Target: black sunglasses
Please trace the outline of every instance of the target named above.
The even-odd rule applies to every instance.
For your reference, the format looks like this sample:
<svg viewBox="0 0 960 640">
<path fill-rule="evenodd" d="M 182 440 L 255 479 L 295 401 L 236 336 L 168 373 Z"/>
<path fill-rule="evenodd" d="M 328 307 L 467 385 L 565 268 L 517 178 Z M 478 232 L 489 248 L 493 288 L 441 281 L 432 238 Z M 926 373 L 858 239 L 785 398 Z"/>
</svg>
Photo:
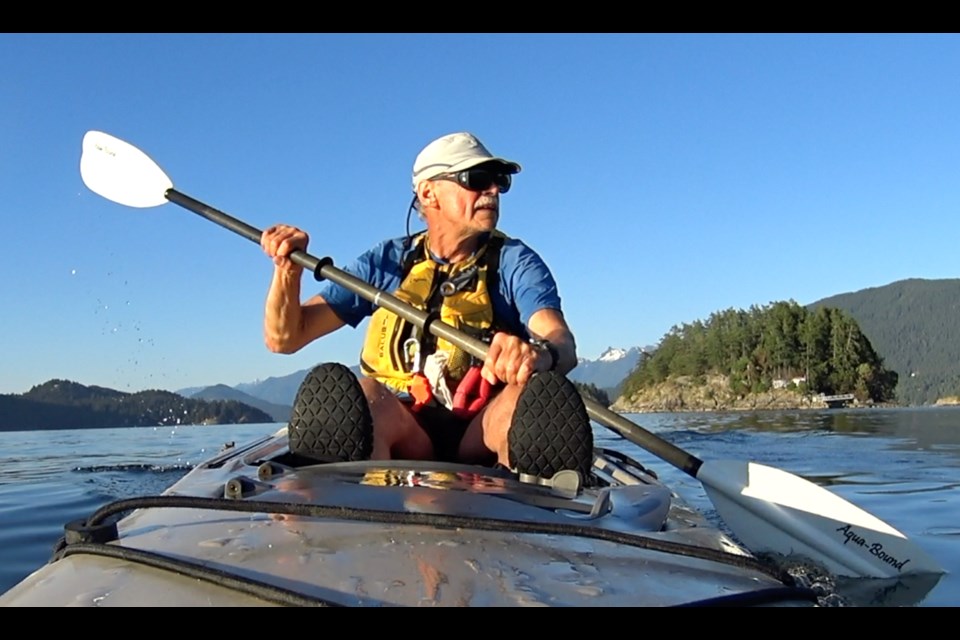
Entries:
<svg viewBox="0 0 960 640">
<path fill-rule="evenodd" d="M 466 189 L 479 192 L 489 189 L 491 185 L 496 184 L 501 194 L 509 191 L 511 184 L 511 175 L 509 174 L 485 169 L 473 168 L 450 174 L 442 174 L 430 179 L 433 180 L 444 180 L 456 182 Z"/>
</svg>

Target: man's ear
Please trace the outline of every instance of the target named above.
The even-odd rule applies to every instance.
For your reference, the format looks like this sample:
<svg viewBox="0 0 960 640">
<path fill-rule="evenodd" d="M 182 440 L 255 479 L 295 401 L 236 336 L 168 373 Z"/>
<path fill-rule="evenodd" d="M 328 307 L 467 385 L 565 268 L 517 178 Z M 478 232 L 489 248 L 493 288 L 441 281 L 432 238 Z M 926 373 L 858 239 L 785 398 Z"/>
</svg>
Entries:
<svg viewBox="0 0 960 640">
<path fill-rule="evenodd" d="M 417 187 L 417 195 L 422 207 L 424 205 L 435 208 L 438 206 L 436 189 L 435 188 L 436 184 L 432 181 L 428 180 L 422 180 Z"/>
</svg>

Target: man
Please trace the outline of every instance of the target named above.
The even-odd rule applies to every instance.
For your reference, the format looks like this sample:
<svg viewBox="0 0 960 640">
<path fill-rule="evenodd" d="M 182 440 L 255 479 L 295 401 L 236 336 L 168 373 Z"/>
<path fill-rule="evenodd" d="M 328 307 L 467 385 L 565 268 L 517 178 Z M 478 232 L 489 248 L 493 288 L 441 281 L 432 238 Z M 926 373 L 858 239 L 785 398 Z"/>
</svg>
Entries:
<svg viewBox="0 0 960 640">
<path fill-rule="evenodd" d="M 324 282 L 318 294 L 301 304 L 301 268 L 286 257 L 296 249 L 307 251 L 309 236 L 301 230 L 281 223 L 262 232 L 261 246 L 275 265 L 265 309 L 265 343 L 273 352 L 290 353 L 347 324 L 356 327 L 365 317 L 372 316 L 361 355 L 360 381 L 341 363 L 325 363 L 310 371 L 298 392 L 290 425 L 291 452 L 322 460 L 415 459 L 502 465 L 519 473 L 549 479 L 558 471 L 571 468 L 586 478 L 592 465 L 592 430 L 578 390 L 563 376 L 578 363 L 574 337 L 565 321 L 555 281 L 544 261 L 526 244 L 497 231 L 501 201 L 521 165 L 493 155 L 473 134 L 459 131 L 430 142 L 415 158 L 412 176 L 413 202 L 427 228 L 423 233 L 382 241 L 343 270 L 489 343 L 487 358 L 480 364 L 463 351 L 334 283 Z"/>
</svg>

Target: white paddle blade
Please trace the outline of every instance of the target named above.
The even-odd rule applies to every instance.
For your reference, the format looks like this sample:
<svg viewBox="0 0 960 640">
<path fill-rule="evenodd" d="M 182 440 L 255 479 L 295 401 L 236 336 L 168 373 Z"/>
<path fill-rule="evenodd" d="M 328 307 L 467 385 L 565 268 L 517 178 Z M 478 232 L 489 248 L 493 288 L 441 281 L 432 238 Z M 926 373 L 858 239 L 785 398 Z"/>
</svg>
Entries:
<svg viewBox="0 0 960 640">
<path fill-rule="evenodd" d="M 913 574 L 945 572 L 938 563 L 896 529 L 833 493 L 813 483 L 779 469 L 751 462 L 723 460 L 703 463 L 697 475 L 720 515 L 741 541 L 754 553 L 773 552 L 787 557 L 798 556 L 818 562 L 836 576 L 887 578 Z"/>
<path fill-rule="evenodd" d="M 126 206 L 141 208 L 158 206 L 167 202 L 165 193 L 174 186 L 171 181 L 158 165 L 144 153 L 123 140 L 99 131 L 88 131 L 83 137 L 80 170 L 83 181 L 90 190 L 107 199 Z"/>
</svg>

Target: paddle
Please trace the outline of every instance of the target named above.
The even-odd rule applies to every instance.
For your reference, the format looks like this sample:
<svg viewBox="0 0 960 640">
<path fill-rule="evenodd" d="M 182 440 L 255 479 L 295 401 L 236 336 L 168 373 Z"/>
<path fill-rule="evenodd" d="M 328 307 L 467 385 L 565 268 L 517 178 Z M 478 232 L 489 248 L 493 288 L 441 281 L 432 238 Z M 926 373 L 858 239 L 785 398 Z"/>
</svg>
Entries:
<svg viewBox="0 0 960 640">
<path fill-rule="evenodd" d="M 772 553 L 809 558 L 839 576 L 890 578 L 901 575 L 945 572 L 936 561 L 894 528 L 822 487 L 781 470 L 756 463 L 730 460 L 705 462 L 585 396 L 584 400 L 589 417 L 700 481 L 719 513 L 734 534 L 754 553 Z M 154 161 L 137 148 L 104 132 L 90 131 L 84 136 L 80 166 L 81 177 L 89 189 L 115 203 L 143 209 L 173 202 L 259 244 L 262 231 L 173 189 L 173 183 Z M 488 345 L 438 320 L 433 320 L 424 312 L 334 266 L 330 258 L 319 259 L 303 251 L 294 251 L 289 259 L 313 272 L 316 279 L 329 279 L 481 359 L 487 356 Z"/>
</svg>

